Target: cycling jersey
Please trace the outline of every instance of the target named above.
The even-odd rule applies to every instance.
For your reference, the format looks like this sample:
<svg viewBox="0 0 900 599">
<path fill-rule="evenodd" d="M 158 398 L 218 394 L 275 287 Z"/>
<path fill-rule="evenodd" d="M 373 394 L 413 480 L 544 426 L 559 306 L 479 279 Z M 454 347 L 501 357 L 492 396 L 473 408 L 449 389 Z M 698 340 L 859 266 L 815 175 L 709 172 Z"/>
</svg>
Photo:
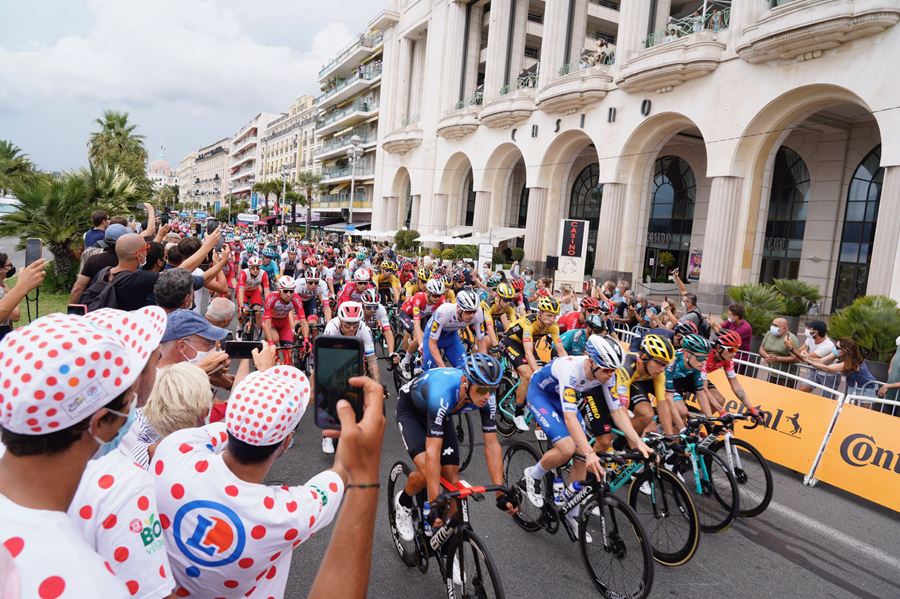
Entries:
<svg viewBox="0 0 900 599">
<path fill-rule="evenodd" d="M 515 309 L 510 304 L 505 309 L 499 307 L 499 303 L 496 299 L 489 305 L 486 300 L 481 302 L 481 308 L 484 314 L 484 318 L 486 326 L 495 326 L 495 324 L 499 324 L 502 315 L 506 313 L 509 323 L 512 323 L 516 317 Z"/>
<path fill-rule="evenodd" d="M 384 273 L 379 273 L 372 278 L 372 282 L 380 292 L 387 291 L 391 289 L 400 289 L 400 281 L 394 274 L 388 275 Z"/>
<path fill-rule="evenodd" d="M 346 301 L 352 301 L 362 303 L 362 295 L 365 290 L 371 288 L 371 285 L 367 285 L 366 289 L 359 291 L 356 286 L 355 282 L 348 282 L 343 288 L 338 295 L 335 304 L 337 306 Z"/>
<path fill-rule="evenodd" d="M 324 271 L 326 282 L 339 286 L 344 284 L 350 280 L 350 274 L 345 268 L 341 273 L 336 273 L 336 268 L 329 268 Z"/>
<path fill-rule="evenodd" d="M 475 333 L 477 339 L 482 339 L 485 337 L 483 324 L 484 324 L 484 313 L 480 310 L 476 312 L 474 317 L 470 324 L 461 320 L 459 316 L 457 304 L 445 304 L 438 307 L 434 312 L 428 324 L 429 337 L 436 340 L 454 333 L 470 325 Z"/>
<path fill-rule="evenodd" d="M 302 301 L 307 301 L 316 297 L 323 297 L 325 305 L 329 305 L 329 293 L 326 285 L 324 281 L 319 280 L 318 285 L 314 288 L 310 289 L 307 284 L 305 279 L 300 279 L 295 290 L 295 295 L 299 296 Z"/>
<path fill-rule="evenodd" d="M 561 329 L 564 326 L 567 331 L 586 328 L 586 323 L 580 321 L 581 311 L 573 311 L 559 318 L 558 323 Z"/>
<path fill-rule="evenodd" d="M 360 323 L 358 330 L 354 336 L 362 340 L 365 356 L 374 355 L 374 343 L 371 331 L 365 323 Z M 326 324 L 323 334 L 327 336 L 339 336 L 343 335 L 340 330 L 340 319 L 336 317 Z"/>
<path fill-rule="evenodd" d="M 701 376 L 704 381 L 708 380 L 708 375 L 717 370 L 722 369 L 725 371 L 726 376 L 730 379 L 736 377 L 732 360 L 726 360 L 719 361 L 714 356 L 714 352 L 710 352 L 707 359 L 704 363 L 701 372 Z"/>
<path fill-rule="evenodd" d="M 262 270 L 255 276 L 252 276 L 249 270 L 242 270 L 238 279 L 238 289 L 244 289 L 247 291 L 255 291 L 261 287 L 265 288 L 269 287 L 269 279 L 267 273 Z"/>
<path fill-rule="evenodd" d="M 391 330 L 386 308 L 382 305 L 379 304 L 377 308 L 366 321 L 366 325 L 371 329 L 379 327 L 384 331 Z"/>
<path fill-rule="evenodd" d="M 367 260 L 360 262 L 354 258 L 348 262 L 347 269 L 353 274 L 358 268 L 364 268 L 371 269 L 371 263 Z"/>
<path fill-rule="evenodd" d="M 568 355 L 573 356 L 583 355 L 589 335 L 587 329 L 576 329 L 570 330 L 561 335 L 560 339 L 564 349 Z"/>
<path fill-rule="evenodd" d="M 507 330 L 506 337 L 511 340 L 523 344 L 527 342 L 535 342 L 542 337 L 550 335 L 554 344 L 560 341 L 558 324 L 554 322 L 551 326 L 544 328 L 538 320 L 539 313 L 532 313 L 513 322 Z"/>
<path fill-rule="evenodd" d="M 286 302 L 282 300 L 280 292 L 274 291 L 265 297 L 263 320 L 280 320 L 288 318 L 289 314 L 293 309 L 300 320 L 305 320 L 305 314 L 301 300 L 296 294 L 292 294 L 290 300 Z"/>
<path fill-rule="evenodd" d="M 286 276 L 296 277 L 303 272 L 303 265 L 302 260 L 298 257 L 292 261 L 286 257 L 281 261 L 280 270 Z"/>
<path fill-rule="evenodd" d="M 443 295 L 436 304 L 429 304 L 427 300 L 428 292 L 420 292 L 405 301 L 401 307 L 401 311 L 413 317 L 414 320 L 420 320 L 424 316 L 426 319 L 430 317 L 438 307 L 444 304 L 444 299 Z"/>
<path fill-rule="evenodd" d="M 683 393 L 695 393 L 703 388 L 703 381 L 701 371 L 691 368 L 687 362 L 687 356 L 683 349 L 676 352 L 674 360 L 668 365 L 665 372 L 666 382 L 666 392 L 672 392 L 676 400 L 680 400 Z"/>
<path fill-rule="evenodd" d="M 624 405 L 629 405 L 647 401 L 646 393 L 652 393 L 658 402 L 665 398 L 665 386 L 666 376 L 664 372 L 654 377 L 639 374 L 637 369 L 639 357 L 635 354 L 627 354 L 625 358 L 625 365 L 616 371 L 614 388 L 612 390 L 614 398 Z M 640 397 L 632 398 L 632 385 L 637 385 Z"/>
<path fill-rule="evenodd" d="M 456 291 L 450 286 L 446 286 L 444 296 L 448 303 L 456 303 Z"/>
<path fill-rule="evenodd" d="M 280 274 L 279 270 L 278 265 L 274 260 L 270 260 L 268 264 L 263 263 L 261 266 L 261 270 L 264 271 L 268 274 L 268 278 L 273 281 L 277 280 Z"/>
<path fill-rule="evenodd" d="M 401 297 L 410 298 L 420 292 L 418 286 L 417 279 L 414 278 L 405 284 L 403 288 Z"/>
</svg>

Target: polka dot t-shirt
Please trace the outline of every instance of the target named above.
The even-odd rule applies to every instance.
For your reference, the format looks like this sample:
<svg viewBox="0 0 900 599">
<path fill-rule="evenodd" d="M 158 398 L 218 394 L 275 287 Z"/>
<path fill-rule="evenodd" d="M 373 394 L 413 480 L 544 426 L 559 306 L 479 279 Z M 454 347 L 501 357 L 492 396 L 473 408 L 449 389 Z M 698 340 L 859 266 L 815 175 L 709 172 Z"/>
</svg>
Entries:
<svg viewBox="0 0 900 599">
<path fill-rule="evenodd" d="M 224 423 L 214 423 L 198 429 L 187 429 L 171 434 L 159 443 L 149 470 L 155 478 L 160 515 L 167 549 L 175 580 L 177 597 L 282 597 L 284 593 L 292 550 L 316 532 L 331 523 L 337 513 L 344 489 L 341 477 L 332 471 L 322 472 L 300 487 L 269 487 L 239 480 L 224 463 L 221 452 L 228 439 Z"/>
<path fill-rule="evenodd" d="M 22 597 L 44 599 L 81 599 L 91 597 L 101 597 L 105 599 L 131 598 L 123 580 L 116 577 L 110 564 L 95 552 L 86 542 L 70 517 L 64 512 L 32 509 L 20 506 L 0 493 L 0 542 L 13 558 L 18 569 L 22 588 Z"/>
<path fill-rule="evenodd" d="M 170 569 L 160 520 L 157 509 L 156 493 L 153 477 L 118 450 L 101 458 L 89 462 L 68 512 L 85 539 L 112 567 L 119 578 L 124 581 L 133 597 L 155 599 L 169 596 L 175 585 Z"/>
</svg>

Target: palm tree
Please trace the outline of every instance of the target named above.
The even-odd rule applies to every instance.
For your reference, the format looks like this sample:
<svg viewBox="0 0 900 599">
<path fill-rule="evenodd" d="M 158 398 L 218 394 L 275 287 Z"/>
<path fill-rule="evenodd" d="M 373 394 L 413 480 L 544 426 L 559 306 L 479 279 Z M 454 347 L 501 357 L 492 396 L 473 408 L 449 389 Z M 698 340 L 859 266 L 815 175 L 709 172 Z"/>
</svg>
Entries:
<svg viewBox="0 0 900 599">
<path fill-rule="evenodd" d="M 100 130 L 92 133 L 88 143 L 90 161 L 96 164 L 102 161 L 113 162 L 110 158 L 121 158 L 127 156 L 133 156 L 139 158 L 145 164 L 147 160 L 147 154 L 144 144 L 145 135 L 135 133 L 137 126 L 128 122 L 129 113 L 106 110 L 101 118 L 95 119 L 95 123 L 100 126 Z"/>
<path fill-rule="evenodd" d="M 102 209 L 112 213 L 127 213 L 132 211 L 129 205 L 136 198 L 137 184 L 118 167 L 109 165 L 104 162 L 96 166 L 92 164 L 68 173 L 68 177 L 80 181 L 84 188 L 84 194 L 88 203 L 96 207 L 91 210 Z M 90 222 L 89 217 L 85 224 Z"/>
<path fill-rule="evenodd" d="M 10 192 L 15 185 L 23 183 L 39 175 L 35 165 L 29 160 L 27 154 L 22 153 L 21 149 L 10 141 L 0 139 L 0 192 L 4 195 Z"/>
<path fill-rule="evenodd" d="M 306 200 L 305 196 L 292 190 L 288 190 L 284 199 L 291 201 L 291 225 L 290 230 L 292 235 L 295 231 L 296 227 L 296 206 L 298 203 L 302 206 L 306 204 Z M 285 222 L 283 218 L 281 222 Z"/>
<path fill-rule="evenodd" d="M 310 231 L 312 218 L 311 215 L 311 207 L 313 195 L 320 191 L 319 186 L 323 178 L 322 176 L 311 172 L 298 172 L 298 186 L 306 190 L 305 196 L 307 199 L 306 205 L 307 211 L 307 216 L 306 220 L 307 224 L 306 237 L 311 239 Z"/>
<path fill-rule="evenodd" d="M 269 194 L 274 192 L 272 181 L 268 181 L 264 182 L 260 182 L 253 184 L 252 191 L 263 195 L 264 214 L 267 218 L 269 216 L 268 203 L 268 198 Z M 280 185 L 278 191 L 280 194 Z"/>
</svg>

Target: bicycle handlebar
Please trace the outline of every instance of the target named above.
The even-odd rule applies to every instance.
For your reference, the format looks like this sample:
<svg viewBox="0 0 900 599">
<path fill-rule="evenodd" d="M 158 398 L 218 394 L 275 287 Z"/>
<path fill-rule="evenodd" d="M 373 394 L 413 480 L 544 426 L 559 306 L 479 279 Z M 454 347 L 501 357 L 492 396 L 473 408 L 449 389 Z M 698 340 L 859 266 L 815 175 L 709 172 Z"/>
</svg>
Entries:
<svg viewBox="0 0 900 599">
<path fill-rule="evenodd" d="M 513 493 L 511 488 L 501 485 L 490 485 L 488 486 L 477 486 L 461 488 L 455 491 L 447 491 L 437 496 L 431 504 L 434 507 L 441 508 L 449 504 L 452 499 L 461 498 L 465 498 L 469 496 L 494 491 L 499 491 L 508 496 Z"/>
</svg>

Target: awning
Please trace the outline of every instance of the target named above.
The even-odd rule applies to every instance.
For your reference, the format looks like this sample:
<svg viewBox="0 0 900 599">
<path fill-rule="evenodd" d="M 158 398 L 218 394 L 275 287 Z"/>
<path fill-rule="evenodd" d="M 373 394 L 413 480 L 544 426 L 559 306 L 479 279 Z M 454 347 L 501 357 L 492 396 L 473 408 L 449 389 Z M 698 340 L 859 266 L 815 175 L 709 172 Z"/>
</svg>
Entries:
<svg viewBox="0 0 900 599">
<path fill-rule="evenodd" d="M 344 232 L 352 235 L 355 231 L 347 231 L 346 227 L 348 223 L 344 221 L 339 222 L 322 227 L 325 231 L 340 232 Z M 353 223 L 356 230 L 359 230 L 364 228 L 368 228 L 371 226 L 371 222 L 357 222 Z"/>
<path fill-rule="evenodd" d="M 336 186 L 329 192 L 331 195 L 335 195 L 339 194 L 341 190 L 342 190 L 350 185 L 350 183 L 341 183 Z"/>
<path fill-rule="evenodd" d="M 519 228 L 497 227 L 486 232 L 482 232 L 472 235 L 470 239 L 470 243 L 482 243 L 494 245 L 511 239 L 515 239 L 526 235 L 526 230 Z"/>
</svg>

